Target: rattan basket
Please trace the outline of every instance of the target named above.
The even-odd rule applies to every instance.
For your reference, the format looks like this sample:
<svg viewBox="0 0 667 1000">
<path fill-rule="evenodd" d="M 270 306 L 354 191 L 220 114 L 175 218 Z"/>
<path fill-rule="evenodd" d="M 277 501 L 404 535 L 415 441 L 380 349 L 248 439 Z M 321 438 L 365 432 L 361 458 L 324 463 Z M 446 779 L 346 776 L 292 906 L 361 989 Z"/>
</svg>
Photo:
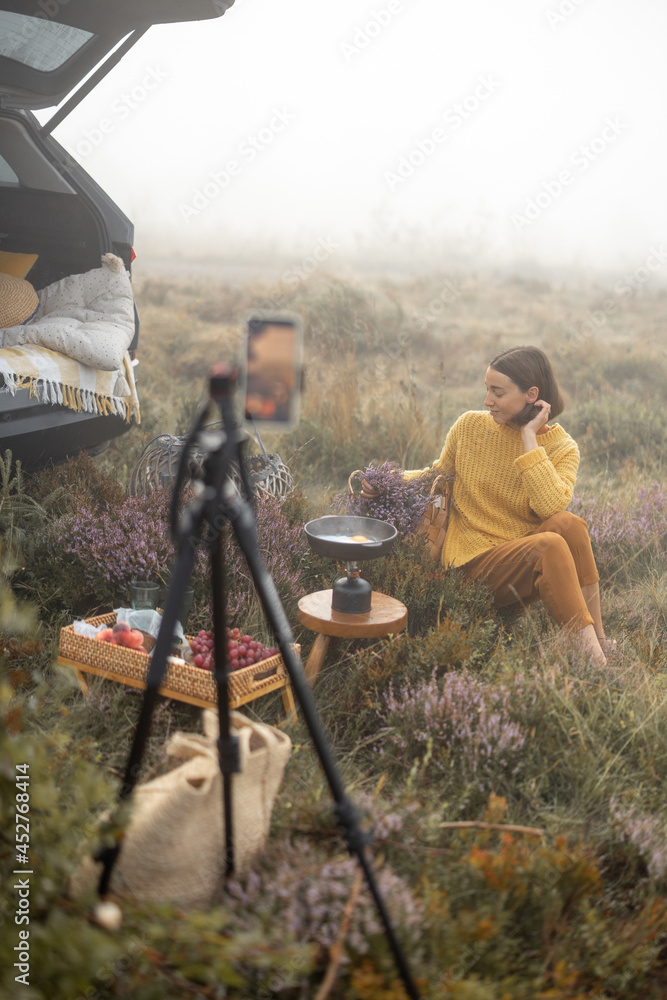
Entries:
<svg viewBox="0 0 667 1000">
<path fill-rule="evenodd" d="M 148 442 L 131 473 L 129 491 L 132 496 L 145 495 L 160 487 L 171 487 L 175 483 L 186 439 L 168 434 L 160 434 Z M 284 499 L 294 490 L 294 479 L 289 469 L 278 454 L 268 454 L 248 456 L 244 461 L 251 490 L 256 496 L 269 495 Z M 202 477 L 202 465 L 208 453 L 196 446 L 191 449 L 188 458 L 188 475 L 191 481 Z M 228 476 L 237 488 L 241 489 L 241 478 L 237 462 L 231 462 Z M 206 425 L 206 429 L 221 428 L 220 421 Z"/>
<path fill-rule="evenodd" d="M 60 657 L 116 675 L 145 683 L 150 662 L 149 655 L 135 650 L 79 635 L 71 625 L 61 628 L 59 648 Z M 252 693 L 261 693 L 262 689 L 275 686 L 276 680 L 287 677 L 282 655 L 278 654 L 255 664 L 229 673 L 229 687 L 230 705 Z M 217 702 L 217 690 L 213 674 L 207 670 L 187 664 L 169 663 L 167 672 L 160 687 L 208 702 Z M 116 618 L 115 613 L 89 618 L 87 623 L 94 626 L 115 624 Z"/>
</svg>

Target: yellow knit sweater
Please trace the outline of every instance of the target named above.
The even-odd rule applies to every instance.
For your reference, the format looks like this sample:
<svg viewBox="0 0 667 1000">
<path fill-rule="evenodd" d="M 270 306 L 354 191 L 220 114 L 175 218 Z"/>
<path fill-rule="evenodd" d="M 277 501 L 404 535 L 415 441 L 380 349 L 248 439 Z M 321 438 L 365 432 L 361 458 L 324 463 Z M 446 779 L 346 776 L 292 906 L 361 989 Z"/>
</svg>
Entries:
<svg viewBox="0 0 667 1000">
<path fill-rule="evenodd" d="M 412 478 L 432 470 L 454 477 L 450 517 L 442 559 L 443 565 L 459 566 L 492 547 L 527 534 L 544 520 L 567 507 L 572 497 L 579 461 L 579 451 L 576 443 L 559 424 L 555 424 L 538 436 L 539 448 L 525 452 L 520 432 L 506 425 L 496 424 L 490 413 L 483 411 L 467 411 L 457 420 L 448 433 L 440 458 L 426 469 L 406 471 L 405 478 Z"/>
</svg>

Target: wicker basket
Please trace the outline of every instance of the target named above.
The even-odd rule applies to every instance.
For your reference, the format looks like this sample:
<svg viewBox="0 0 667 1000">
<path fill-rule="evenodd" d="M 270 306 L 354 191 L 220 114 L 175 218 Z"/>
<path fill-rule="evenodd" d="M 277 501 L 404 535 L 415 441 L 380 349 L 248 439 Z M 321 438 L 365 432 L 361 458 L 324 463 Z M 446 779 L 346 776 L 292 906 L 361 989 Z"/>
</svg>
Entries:
<svg viewBox="0 0 667 1000">
<path fill-rule="evenodd" d="M 59 656 L 82 665 L 86 665 L 145 684 L 150 660 L 146 653 L 79 635 L 71 625 L 61 628 L 59 648 Z M 288 677 L 282 656 L 278 654 L 254 664 L 229 673 L 229 688 L 230 706 L 254 692 L 258 694 L 265 688 L 274 687 L 277 680 Z M 211 672 L 191 665 L 170 663 L 161 684 L 161 688 L 212 703 L 217 703 L 217 691 L 214 676 Z M 116 622 L 115 612 L 86 620 L 91 626 L 112 625 Z"/>
<path fill-rule="evenodd" d="M 158 488 L 174 486 L 187 438 L 161 433 L 148 442 L 131 473 L 129 491 L 132 496 L 145 495 Z M 254 455 L 244 459 L 250 487 L 255 496 L 269 495 L 284 499 L 294 490 L 294 480 L 290 471 L 277 453 L 266 455 Z M 207 453 L 195 445 L 188 456 L 188 477 L 192 480 L 201 478 L 203 464 Z M 237 462 L 230 465 L 229 476 L 236 487 L 241 489 L 241 479 Z M 206 429 L 221 428 L 220 421 L 206 425 Z"/>
</svg>

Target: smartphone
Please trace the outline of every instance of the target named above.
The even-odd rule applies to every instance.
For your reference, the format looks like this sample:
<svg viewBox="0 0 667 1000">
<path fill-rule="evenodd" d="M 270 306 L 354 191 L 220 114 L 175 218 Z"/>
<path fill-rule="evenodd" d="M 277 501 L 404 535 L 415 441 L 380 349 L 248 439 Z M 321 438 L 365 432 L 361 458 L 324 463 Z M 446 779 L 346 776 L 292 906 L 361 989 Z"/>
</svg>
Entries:
<svg viewBox="0 0 667 1000">
<path fill-rule="evenodd" d="M 301 318 L 297 315 L 289 313 L 273 313 L 255 312 L 248 318 L 245 345 L 245 360 L 242 370 L 245 420 L 262 429 L 286 431 L 294 428 L 298 422 L 299 416 L 302 376 L 303 330 Z"/>
</svg>

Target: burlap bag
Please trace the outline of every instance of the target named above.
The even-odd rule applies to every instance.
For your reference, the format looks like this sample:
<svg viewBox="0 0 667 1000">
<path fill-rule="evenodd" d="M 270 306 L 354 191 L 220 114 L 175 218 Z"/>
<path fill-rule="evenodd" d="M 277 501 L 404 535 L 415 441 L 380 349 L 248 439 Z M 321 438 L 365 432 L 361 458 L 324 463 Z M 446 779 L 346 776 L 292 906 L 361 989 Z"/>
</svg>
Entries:
<svg viewBox="0 0 667 1000">
<path fill-rule="evenodd" d="M 224 845 L 222 785 L 216 742 L 219 733 L 217 713 L 207 709 L 204 713 L 204 736 L 178 732 L 169 740 L 166 749 L 168 755 L 185 761 L 172 771 L 135 788 L 131 818 L 113 874 L 112 889 L 142 900 L 179 902 L 183 905 L 206 906 L 219 886 L 224 869 Z M 235 872 L 242 872 L 253 856 L 263 848 L 267 837 L 273 805 L 291 750 L 291 739 L 279 730 L 253 721 L 239 712 L 231 712 L 231 724 L 240 740 L 241 772 L 232 776 L 233 827 Z"/>
</svg>

